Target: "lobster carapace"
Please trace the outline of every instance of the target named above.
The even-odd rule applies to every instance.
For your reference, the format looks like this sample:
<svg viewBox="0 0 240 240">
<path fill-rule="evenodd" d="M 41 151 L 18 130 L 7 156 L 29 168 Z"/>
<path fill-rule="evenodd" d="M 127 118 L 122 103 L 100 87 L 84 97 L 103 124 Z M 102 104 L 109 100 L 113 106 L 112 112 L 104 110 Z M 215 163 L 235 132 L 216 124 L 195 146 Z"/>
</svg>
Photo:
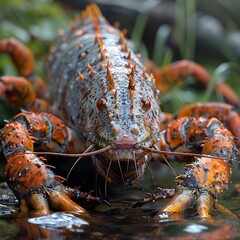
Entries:
<svg viewBox="0 0 240 240">
<path fill-rule="evenodd" d="M 110 25 L 102 15 L 96 4 L 91 4 L 83 12 L 79 20 L 73 23 L 67 32 L 61 32 L 56 44 L 51 48 L 46 64 L 48 88 L 44 86 L 40 78 L 34 74 L 34 59 L 30 50 L 15 39 L 7 39 L 0 41 L 0 52 L 6 52 L 11 56 L 19 71 L 21 77 L 1 76 L 0 87 L 1 96 L 5 94 L 11 104 L 27 110 L 15 116 L 2 128 L 0 136 L 2 153 L 6 159 L 5 176 L 9 186 L 20 201 L 22 211 L 27 211 L 32 208 L 44 214 L 48 213 L 50 206 L 56 209 L 68 211 L 86 211 L 70 199 L 70 197 L 98 200 L 98 198 L 75 189 L 64 187 L 59 176 L 55 175 L 42 157 L 36 152 L 48 152 L 68 153 L 78 157 L 91 156 L 96 171 L 110 183 L 134 184 L 142 177 L 149 161 L 153 159 L 158 161 L 167 160 L 170 155 L 162 157 L 163 151 L 192 153 L 179 156 L 179 160 L 188 162 L 182 174 L 176 177 L 176 189 L 163 189 L 155 198 L 173 197 L 167 205 L 160 212 L 169 214 L 182 212 L 194 203 L 197 207 L 200 217 L 211 219 L 210 211 L 215 207 L 220 210 L 224 209 L 218 201 L 230 181 L 232 161 L 237 157 L 237 150 L 233 135 L 240 136 L 238 128 L 232 127 L 233 133 L 226 129 L 226 124 L 238 123 L 239 117 L 230 105 L 215 103 L 214 107 L 210 104 L 199 104 L 187 108 L 177 115 L 169 115 L 161 112 L 158 95 L 172 80 L 181 81 L 189 75 L 196 77 L 201 82 L 206 84 L 210 77 L 203 68 L 193 62 L 181 61 L 163 69 L 157 69 L 151 65 L 152 75 L 147 72 L 140 57 L 130 48 L 123 32 Z M 233 94 L 228 95 L 229 88 L 222 83 L 217 86 L 225 98 L 238 105 L 238 97 Z M 198 117 L 192 115 L 200 112 L 205 114 Z"/>
</svg>

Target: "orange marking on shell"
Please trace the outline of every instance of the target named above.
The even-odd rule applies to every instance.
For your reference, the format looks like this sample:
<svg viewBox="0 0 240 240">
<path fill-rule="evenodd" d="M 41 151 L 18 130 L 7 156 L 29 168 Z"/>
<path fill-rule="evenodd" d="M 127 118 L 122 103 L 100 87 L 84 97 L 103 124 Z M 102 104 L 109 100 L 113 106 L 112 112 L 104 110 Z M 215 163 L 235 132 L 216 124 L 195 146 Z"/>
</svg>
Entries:
<svg viewBox="0 0 240 240">
<path fill-rule="evenodd" d="M 127 59 L 130 60 L 131 60 L 131 51 L 129 51 L 128 54 Z"/>
<path fill-rule="evenodd" d="M 42 161 L 47 161 L 47 159 L 41 156 L 38 156 L 39 160 Z"/>
<path fill-rule="evenodd" d="M 38 158 L 31 154 L 17 153 L 13 155 L 8 157 L 8 160 L 6 166 L 6 177 L 8 177 L 10 181 L 16 181 L 21 184 L 16 184 L 15 186 L 19 192 L 19 193 L 23 195 L 28 194 L 31 188 L 42 188 L 42 182 L 45 182 L 47 178 L 46 171 L 46 169 L 41 167 Z M 24 175 L 21 174 L 23 170 L 29 167 L 31 166 L 31 171 L 25 171 Z M 40 173 L 39 178 L 33 178 L 39 171 L 40 168 Z M 13 163 L 17 163 L 19 160 L 22 164 L 21 165 L 17 164 L 11 164 Z"/>
<path fill-rule="evenodd" d="M 110 33 L 112 33 L 116 31 L 116 29 L 112 27 L 110 27 L 106 30 Z"/>
<path fill-rule="evenodd" d="M 146 67 L 144 67 L 142 72 L 142 76 L 145 77 L 146 77 Z"/>
<path fill-rule="evenodd" d="M 119 132 L 119 129 L 116 127 L 113 128 L 113 133 L 116 134 Z"/>
<path fill-rule="evenodd" d="M 8 95 L 8 99 L 11 104 L 15 106 L 20 106 L 24 108 L 25 107 L 36 101 L 36 94 L 33 88 L 33 86 L 28 79 L 23 77 L 8 76 L 5 76 L 1 77 L 1 91 L 7 93 Z M 26 68 L 23 70 L 27 70 Z"/>
<path fill-rule="evenodd" d="M 78 75 L 81 80 L 86 80 L 87 78 L 82 74 L 80 73 L 82 72 L 78 71 Z"/>
<path fill-rule="evenodd" d="M 118 42 L 120 44 L 124 44 L 124 35 L 121 31 L 120 36 Z"/>
<path fill-rule="evenodd" d="M 117 99 L 118 95 L 118 89 L 116 89 L 114 93 L 114 98 Z"/>
<path fill-rule="evenodd" d="M 128 42 L 124 43 L 126 44 L 122 43 L 121 49 L 123 52 L 127 52 L 128 50 Z"/>
<path fill-rule="evenodd" d="M 106 109 L 107 107 L 107 103 L 106 99 L 102 98 L 100 98 L 97 102 L 97 107 L 99 111 L 102 111 Z"/>
<path fill-rule="evenodd" d="M 97 42 L 99 46 L 99 47 L 103 45 L 103 41 L 101 37 L 100 38 L 99 34 L 96 34 L 95 42 Z"/>
<path fill-rule="evenodd" d="M 95 74 L 95 72 L 90 64 L 88 62 L 88 69 L 91 73 L 92 76 L 96 75 Z"/>
<path fill-rule="evenodd" d="M 136 54 L 138 58 L 142 58 L 142 56 L 139 52 L 138 54 Z"/>
<path fill-rule="evenodd" d="M 127 68 L 130 68 L 131 67 L 130 62 L 130 60 L 126 65 Z"/>
<path fill-rule="evenodd" d="M 45 164 L 45 167 L 53 169 L 56 169 L 56 167 L 48 164 Z"/>
<path fill-rule="evenodd" d="M 135 90 L 135 86 L 134 81 L 132 76 L 130 74 L 129 78 L 129 82 L 128 89 L 131 90 L 129 89 L 134 90 Z"/>
<path fill-rule="evenodd" d="M 198 185 L 199 186 L 205 189 L 209 189 L 212 194 L 217 197 L 221 196 L 222 192 L 226 190 L 228 182 L 230 181 L 231 173 L 231 169 L 230 164 L 226 162 L 223 160 L 211 158 L 211 159 L 203 157 L 203 158 L 198 159 L 198 167 L 195 163 L 195 167 L 192 169 L 190 174 L 194 176 Z M 211 171 L 208 170 L 211 169 Z"/>
<path fill-rule="evenodd" d="M 83 46 L 79 40 L 77 43 L 77 44 L 80 49 L 84 47 Z"/>
<path fill-rule="evenodd" d="M 136 135 L 139 133 L 139 129 L 136 127 L 135 126 L 132 130 L 132 133 Z"/>
<path fill-rule="evenodd" d="M 151 106 L 151 104 L 150 100 L 146 98 L 142 98 L 141 100 L 142 104 L 142 108 L 145 112 L 146 111 L 150 110 Z"/>
<path fill-rule="evenodd" d="M 170 122 L 170 124 L 168 124 L 166 134 L 166 140 L 170 147 L 174 149 L 176 148 L 185 142 L 184 134 L 182 134 L 182 126 L 186 124 L 188 124 L 188 118 L 183 118 L 185 117 L 178 119 L 174 121 Z M 190 136 L 191 138 L 191 135 L 188 135 L 188 140 Z M 192 130 L 190 129 L 189 129 L 190 131 Z"/>
<path fill-rule="evenodd" d="M 75 33 L 76 36 L 80 36 L 83 35 L 84 31 L 83 33 L 83 30 L 77 30 Z"/>
<path fill-rule="evenodd" d="M 179 175 L 174 179 L 183 179 L 187 178 L 187 175 Z"/>
<path fill-rule="evenodd" d="M 67 181 L 64 177 L 57 175 L 53 175 L 53 178 L 60 180 L 62 182 L 66 182 Z"/>
<path fill-rule="evenodd" d="M 130 74 L 129 75 L 129 83 L 128 88 L 132 90 L 135 90 L 135 86 L 134 81 L 133 79 L 136 66 L 136 63 L 135 63 L 131 70 Z"/>
<path fill-rule="evenodd" d="M 155 82 L 155 79 L 153 74 L 151 72 L 150 76 L 150 80 L 148 81 L 152 82 Z"/>
<path fill-rule="evenodd" d="M 86 53 L 84 52 L 83 51 L 80 55 L 81 59 L 82 58 L 86 57 Z"/>
<path fill-rule="evenodd" d="M 133 77 L 135 72 L 136 64 L 137 63 L 135 63 L 131 70 L 131 72 L 127 75 L 132 76 L 133 79 Z"/>
<path fill-rule="evenodd" d="M 110 62 L 108 62 L 107 67 L 107 77 L 109 81 L 109 90 L 113 89 L 115 87 L 114 78 L 112 74 L 110 72 L 110 67 L 109 69 Z"/>
<path fill-rule="evenodd" d="M 102 62 L 103 61 L 105 56 L 104 57 L 104 52 L 102 47 L 100 47 L 99 50 L 101 57 Z"/>
<path fill-rule="evenodd" d="M 53 126 L 52 131 L 52 140 L 60 144 L 63 144 L 68 135 L 66 126 L 65 125 L 61 120 L 54 116 L 50 114 L 44 113 L 43 115 L 48 118 L 51 122 Z"/>
</svg>

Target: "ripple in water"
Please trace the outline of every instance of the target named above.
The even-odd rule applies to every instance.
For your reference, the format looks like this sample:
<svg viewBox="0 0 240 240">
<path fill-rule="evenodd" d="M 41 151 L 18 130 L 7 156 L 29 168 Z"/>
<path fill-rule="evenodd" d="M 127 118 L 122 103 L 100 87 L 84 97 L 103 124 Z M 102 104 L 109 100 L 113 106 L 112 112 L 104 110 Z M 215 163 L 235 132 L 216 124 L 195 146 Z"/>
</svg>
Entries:
<svg viewBox="0 0 240 240">
<path fill-rule="evenodd" d="M 57 212 L 59 213 L 54 213 L 50 215 L 46 216 L 37 217 L 33 218 L 29 218 L 28 221 L 30 223 L 38 225 L 42 228 L 51 229 L 67 228 L 67 229 L 71 230 L 77 227 L 78 228 L 79 228 L 83 225 L 88 225 L 88 222 L 72 214 L 61 212 Z"/>
</svg>

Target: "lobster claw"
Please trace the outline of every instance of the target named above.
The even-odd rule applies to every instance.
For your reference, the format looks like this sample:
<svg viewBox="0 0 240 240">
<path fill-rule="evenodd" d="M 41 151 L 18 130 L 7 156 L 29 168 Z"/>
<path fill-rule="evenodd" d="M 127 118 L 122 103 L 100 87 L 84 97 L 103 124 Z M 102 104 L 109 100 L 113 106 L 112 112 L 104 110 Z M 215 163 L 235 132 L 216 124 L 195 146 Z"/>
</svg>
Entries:
<svg viewBox="0 0 240 240">
<path fill-rule="evenodd" d="M 51 206 L 51 207 L 62 211 L 73 212 L 79 212 L 82 216 L 86 217 L 90 216 L 85 209 L 80 206 L 70 199 L 62 190 L 60 186 L 56 186 L 56 187 L 48 191 L 47 194 L 39 193 L 32 193 L 27 199 L 25 198 L 21 199 L 20 206 L 21 211 L 25 213 L 29 213 L 29 207 L 30 207 L 35 210 L 31 210 L 31 214 L 35 215 L 36 216 L 48 215 L 50 211 L 49 208 L 49 202 Z"/>
<path fill-rule="evenodd" d="M 22 212 L 27 213 L 31 212 L 35 215 L 46 215 L 50 213 L 50 208 L 59 210 L 64 211 L 72 211 L 81 213 L 81 215 L 85 216 L 89 216 L 87 212 L 80 206 L 70 199 L 66 191 L 66 189 L 60 181 L 60 177 L 56 175 L 36 156 L 30 152 L 26 152 L 24 153 L 20 152 L 9 156 L 6 166 L 5 176 L 6 176 L 9 187 L 13 191 L 17 198 L 20 202 L 20 208 Z M 16 162 L 20 163 L 22 164 L 11 164 Z"/>
<path fill-rule="evenodd" d="M 231 167 L 228 163 L 221 159 L 215 158 L 210 158 L 203 157 L 197 159 L 193 164 L 189 164 L 185 169 L 183 175 L 179 175 L 176 179 L 177 184 L 177 191 L 173 198 L 165 206 L 157 215 L 157 217 L 164 218 L 169 217 L 167 218 L 181 219 L 181 214 L 186 210 L 192 206 L 196 206 L 196 208 L 200 218 L 207 221 L 212 222 L 213 220 L 211 212 L 214 208 L 218 211 L 229 215 L 234 218 L 237 218 L 237 216 L 220 204 L 218 201 L 225 189 L 227 189 L 227 185 L 230 180 Z"/>
<path fill-rule="evenodd" d="M 193 205 L 196 204 L 197 210 L 199 215 L 201 219 L 206 219 L 206 221 L 212 222 L 213 220 L 210 214 L 211 211 L 213 207 L 214 202 L 213 197 L 212 197 L 206 192 L 200 193 L 202 194 L 197 194 L 196 190 L 190 190 L 186 188 L 182 188 L 184 189 L 179 190 L 175 196 L 167 203 L 163 209 L 161 209 L 155 217 L 155 219 L 158 218 L 163 219 L 161 218 L 177 219 L 179 220 L 183 218 L 181 215 L 182 213 Z"/>
<path fill-rule="evenodd" d="M 238 218 L 236 215 L 219 203 L 217 199 L 216 199 L 207 192 L 198 193 L 194 190 L 185 189 L 181 189 L 171 200 L 168 204 L 166 204 L 164 208 L 159 211 L 155 217 L 155 220 L 161 221 L 161 219 L 166 218 L 170 219 L 179 220 L 183 219 L 182 213 L 193 205 L 196 205 L 197 211 L 199 215 L 199 216 L 202 220 L 206 220 L 208 222 L 214 222 L 214 220 L 211 215 L 211 211 L 215 208 L 218 211 L 222 213 L 227 214 L 233 218 Z"/>
</svg>

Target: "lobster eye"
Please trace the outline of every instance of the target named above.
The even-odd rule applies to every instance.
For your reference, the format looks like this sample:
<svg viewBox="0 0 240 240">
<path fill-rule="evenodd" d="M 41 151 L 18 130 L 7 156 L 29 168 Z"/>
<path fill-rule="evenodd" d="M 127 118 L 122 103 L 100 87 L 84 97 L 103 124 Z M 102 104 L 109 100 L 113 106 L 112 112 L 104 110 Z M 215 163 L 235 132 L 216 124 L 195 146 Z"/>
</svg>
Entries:
<svg viewBox="0 0 240 240">
<path fill-rule="evenodd" d="M 142 104 L 142 108 L 146 113 L 149 109 L 150 111 L 151 105 L 151 104 L 150 100 L 146 98 L 142 98 L 141 100 Z"/>
<path fill-rule="evenodd" d="M 99 111 L 102 111 L 106 109 L 107 107 L 107 103 L 106 99 L 102 98 L 100 98 L 97 102 L 97 107 Z"/>
</svg>

